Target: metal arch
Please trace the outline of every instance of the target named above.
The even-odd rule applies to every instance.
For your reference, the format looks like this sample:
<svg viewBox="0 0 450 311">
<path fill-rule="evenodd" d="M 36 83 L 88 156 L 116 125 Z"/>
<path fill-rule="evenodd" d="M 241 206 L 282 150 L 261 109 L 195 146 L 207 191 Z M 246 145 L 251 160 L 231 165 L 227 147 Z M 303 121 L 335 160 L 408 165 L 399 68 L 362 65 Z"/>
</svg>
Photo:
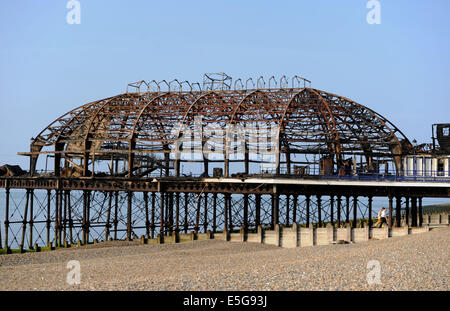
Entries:
<svg viewBox="0 0 450 311">
<path fill-rule="evenodd" d="M 94 101 L 78 107 L 62 115 L 51 123 L 40 132 L 33 141 L 32 144 L 33 145 L 37 144 L 37 139 L 42 136 L 42 135 L 45 131 L 49 129 L 56 123 L 60 121 L 66 116 L 72 114 L 78 110 L 79 110 L 75 115 L 71 117 L 68 123 L 66 123 L 66 127 L 74 118 L 74 117 L 85 111 L 90 107 L 106 99 L 101 99 L 103 100 Z M 58 134 L 61 135 L 61 134 L 62 133 Z"/>
<path fill-rule="evenodd" d="M 231 125 L 235 123 L 268 122 L 277 124 L 280 143 L 293 149 L 295 153 L 308 154 L 316 152 L 315 143 L 328 143 L 328 152 L 325 145 L 320 145 L 326 152 L 337 156 L 355 152 L 362 155 L 366 144 L 373 146 L 374 157 L 382 160 L 387 157 L 395 162 L 397 167 L 401 147 L 408 139 L 394 124 L 376 112 L 345 97 L 312 88 L 282 88 L 272 89 L 270 83 L 270 88 L 262 90 L 232 90 L 197 92 L 192 89 L 173 92 L 126 93 L 89 103 L 74 109 L 52 122 L 32 141 L 30 154 L 33 162 L 43 152 L 39 152 L 45 146 L 60 142 L 59 146 L 48 152 L 58 154 L 71 151 L 62 149 L 64 145 L 75 144 L 73 158 L 88 158 L 94 143 L 99 150 L 100 157 L 94 161 L 103 161 L 117 152 L 121 162 L 126 160 L 126 152 L 130 158 L 139 149 L 145 150 L 149 147 L 149 152 L 161 152 L 159 143 L 170 144 L 175 135 L 179 136 L 183 126 L 189 123 L 189 118 L 197 111 L 202 111 L 207 118 L 206 122 L 220 122 L 221 126 Z M 154 105 L 155 109 L 147 118 L 143 115 Z M 157 100 L 161 100 L 161 104 L 155 105 Z M 285 83 L 287 78 L 282 78 L 281 82 Z M 114 150 L 108 150 L 110 143 Z M 295 116 L 293 120 L 289 118 L 291 114 Z M 142 127 L 143 137 L 139 136 Z M 178 85 L 184 86 L 184 81 Z M 104 150 L 102 142 L 106 143 Z M 169 86 L 172 90 L 173 82 Z M 301 112 L 304 105 L 305 112 Z M 281 135 L 288 135 L 284 139 Z M 301 96 L 302 100 L 296 101 Z M 151 124 L 144 123 L 148 120 Z"/>
<path fill-rule="evenodd" d="M 367 107 L 345 97 L 337 95 L 332 93 L 324 92 L 325 93 L 329 94 L 338 98 L 340 98 L 349 102 L 369 112 L 374 116 L 383 124 L 385 128 L 388 128 L 392 135 L 397 141 L 400 146 L 402 142 L 400 142 L 395 134 L 396 132 L 400 133 L 407 142 L 410 143 L 409 140 L 403 132 L 399 129 L 391 122 L 383 116 L 380 114 Z M 396 131 L 392 131 L 392 129 L 385 124 L 387 123 L 390 124 L 395 130 Z"/>
<path fill-rule="evenodd" d="M 130 142 L 134 138 L 136 127 L 140 120 L 142 115 L 149 105 L 150 105 L 156 100 L 168 95 L 168 93 L 164 93 L 166 94 L 163 94 L 153 98 L 146 104 L 144 106 L 139 113 L 134 123 L 132 131 L 130 137 Z"/>
<path fill-rule="evenodd" d="M 180 128 L 184 125 L 189 114 L 201 99 L 211 95 L 217 96 L 217 91 L 210 91 L 202 95 L 195 99 L 195 100 L 189 107 L 186 111 L 183 117 L 182 122 L 180 125 Z"/>
<path fill-rule="evenodd" d="M 330 130 L 334 135 L 336 142 L 339 142 L 339 135 L 336 130 L 336 124 L 334 118 L 334 117 L 328 104 L 324 99 L 316 90 L 312 89 L 307 89 L 310 90 L 317 95 L 319 99 L 324 105 L 327 110 L 330 117 L 331 117 L 332 123 L 332 128 L 330 125 L 329 120 L 326 120 L 328 126 Z M 321 112 L 323 116 L 325 115 L 321 110 Z"/>
<path fill-rule="evenodd" d="M 132 136 L 131 134 L 130 139 L 133 137 L 135 137 L 135 132 L 137 125 L 141 123 L 141 119 L 144 112 L 157 100 L 163 98 L 170 98 L 177 97 L 179 98 L 183 95 L 179 94 L 169 93 L 165 93 L 161 95 L 151 99 L 150 102 L 145 105 L 141 110 L 137 118 L 133 127 Z M 196 97 L 191 93 L 189 94 L 192 94 L 192 97 Z M 184 94 L 183 97 L 184 99 Z"/>
<path fill-rule="evenodd" d="M 92 117 L 89 123 L 84 139 L 84 148 L 86 153 L 86 148 L 89 136 L 89 135 L 91 132 L 92 126 L 94 122 L 94 121 L 97 117 L 99 115 L 100 111 L 104 110 L 105 107 L 110 104 L 112 100 L 115 100 L 123 98 L 123 95 L 119 95 L 119 96 L 111 98 L 111 99 L 107 101 L 100 107 L 97 110 Z"/>
</svg>

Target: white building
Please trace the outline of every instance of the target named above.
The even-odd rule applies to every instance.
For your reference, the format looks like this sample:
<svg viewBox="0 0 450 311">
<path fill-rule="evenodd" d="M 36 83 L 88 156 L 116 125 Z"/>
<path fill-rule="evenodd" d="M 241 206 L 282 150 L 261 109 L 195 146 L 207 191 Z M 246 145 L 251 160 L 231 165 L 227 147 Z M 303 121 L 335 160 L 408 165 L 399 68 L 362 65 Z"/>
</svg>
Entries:
<svg viewBox="0 0 450 311">
<path fill-rule="evenodd" d="M 416 155 L 411 155 L 404 157 L 403 162 L 404 176 L 411 177 L 450 177 L 450 155 L 439 155 L 421 154 Z"/>
</svg>

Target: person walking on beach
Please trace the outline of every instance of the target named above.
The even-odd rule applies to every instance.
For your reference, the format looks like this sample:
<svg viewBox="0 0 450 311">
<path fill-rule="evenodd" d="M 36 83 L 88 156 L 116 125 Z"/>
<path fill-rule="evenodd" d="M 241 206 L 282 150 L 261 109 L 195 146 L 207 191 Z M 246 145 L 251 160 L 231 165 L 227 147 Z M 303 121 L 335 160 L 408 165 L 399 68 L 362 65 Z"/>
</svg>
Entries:
<svg viewBox="0 0 450 311">
<path fill-rule="evenodd" d="M 382 227 L 383 223 L 386 223 L 387 225 L 386 211 L 387 211 L 385 207 L 383 207 L 378 213 L 378 220 L 377 227 L 380 228 Z"/>
</svg>

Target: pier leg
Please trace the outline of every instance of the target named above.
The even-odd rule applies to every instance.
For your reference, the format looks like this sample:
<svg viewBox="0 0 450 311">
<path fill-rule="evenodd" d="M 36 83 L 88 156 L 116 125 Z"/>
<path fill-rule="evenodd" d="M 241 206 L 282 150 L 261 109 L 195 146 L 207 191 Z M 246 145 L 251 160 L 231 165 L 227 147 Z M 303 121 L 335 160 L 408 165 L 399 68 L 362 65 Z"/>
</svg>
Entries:
<svg viewBox="0 0 450 311">
<path fill-rule="evenodd" d="M 248 194 L 244 194 L 244 208 L 243 217 L 244 217 L 243 221 L 244 233 L 247 234 L 248 228 Z"/>
<path fill-rule="evenodd" d="M 322 226 L 322 207 L 321 202 L 322 204 L 321 196 L 319 195 L 316 196 L 317 200 L 318 214 L 318 223 L 317 225 L 320 229 Z"/>
<path fill-rule="evenodd" d="M 374 197 L 370 196 L 368 198 L 368 215 L 369 213 L 368 220 L 368 227 L 371 228 L 372 228 L 373 224 L 372 217 L 372 212 L 373 198 Z"/>
<path fill-rule="evenodd" d="M 162 242 L 163 241 L 164 235 L 164 219 L 165 221 L 164 214 L 164 192 L 160 192 L 160 234 L 159 232 L 160 236 Z"/>
<path fill-rule="evenodd" d="M 224 194 L 224 227 L 223 231 L 226 232 L 228 227 L 228 199 L 227 194 Z"/>
<path fill-rule="evenodd" d="M 176 209 L 175 214 L 176 212 L 176 217 L 175 232 L 178 234 L 180 230 L 179 229 L 179 225 L 180 207 L 180 193 L 178 192 L 177 191 L 175 199 L 176 201 Z"/>
<path fill-rule="evenodd" d="M 412 204 L 411 213 L 411 226 L 413 227 L 417 227 L 417 198 L 413 197 L 415 198 L 411 198 L 411 206 Z"/>
<path fill-rule="evenodd" d="M 232 203 L 231 198 L 231 194 L 227 194 L 226 196 L 227 202 L 228 200 L 227 207 L 228 205 L 229 219 L 228 218 L 229 226 L 229 231 L 231 232 L 233 229 L 232 212 L 232 208 L 231 203 Z"/>
<path fill-rule="evenodd" d="M 349 224 L 350 220 L 350 197 L 348 196 L 346 196 L 346 221 L 345 219 L 346 224 Z"/>
<path fill-rule="evenodd" d="M 396 197 L 396 227 L 401 227 L 401 199 L 400 197 Z"/>
<path fill-rule="evenodd" d="M 309 227 L 310 225 L 310 195 L 306 195 L 306 227 Z"/>
<path fill-rule="evenodd" d="M 49 247 L 51 242 L 50 243 L 50 238 L 51 220 L 51 190 L 47 190 L 47 211 L 46 230 L 46 241 L 47 247 Z"/>
<path fill-rule="evenodd" d="M 333 194 L 330 198 L 330 221 L 332 226 L 334 226 L 334 198 Z"/>
<path fill-rule="evenodd" d="M 156 193 L 154 192 L 152 192 L 151 215 L 151 230 L 150 235 L 151 233 L 151 239 L 154 239 L 155 237 L 155 213 L 156 197 Z"/>
<path fill-rule="evenodd" d="M 355 228 L 356 228 L 357 222 L 357 210 L 358 198 L 359 197 L 355 196 L 353 198 L 353 223 L 352 227 Z"/>
<path fill-rule="evenodd" d="M 197 198 L 196 196 L 197 201 L 196 218 L 195 228 L 194 229 L 195 233 L 198 233 L 199 231 L 200 218 L 201 200 L 201 194 L 197 194 Z"/>
<path fill-rule="evenodd" d="M 67 237 L 67 217 L 68 199 L 68 192 L 66 189 L 64 192 L 64 201 L 63 220 L 63 245 L 66 245 Z"/>
<path fill-rule="evenodd" d="M 113 196 L 111 191 L 110 191 L 107 193 L 108 197 L 108 204 L 107 217 L 105 227 L 105 241 L 108 241 L 110 233 L 111 224 L 110 223 L 111 212 L 112 206 L 112 202 Z"/>
<path fill-rule="evenodd" d="M 337 199 L 337 227 L 339 228 L 341 225 L 341 196 L 338 196 Z"/>
<path fill-rule="evenodd" d="M 33 226 L 34 220 L 33 222 L 34 212 L 34 190 L 32 189 L 30 189 L 30 207 L 29 226 L 29 231 L 30 229 L 29 236 L 29 248 L 31 251 L 34 247 L 33 246 Z"/>
<path fill-rule="evenodd" d="M 87 191 L 83 191 L 83 207 L 82 226 L 82 243 L 85 244 L 86 244 L 86 229 L 87 219 L 86 221 L 87 215 Z M 58 190 L 56 193 L 56 196 L 58 196 Z M 58 201 L 56 198 L 56 202 Z M 55 231 L 57 231 L 56 229 Z M 57 208 L 56 209 L 57 211 Z"/>
<path fill-rule="evenodd" d="M 133 194 L 130 190 L 127 194 L 128 204 L 127 205 L 127 239 L 128 241 L 132 240 L 132 200 Z"/>
<path fill-rule="evenodd" d="M 420 197 L 418 198 L 419 204 L 419 227 L 422 227 L 423 223 L 423 212 L 422 201 L 422 197 Z"/>
<path fill-rule="evenodd" d="M 20 252 L 23 252 L 24 243 L 25 241 L 25 237 L 27 222 L 28 210 L 30 194 L 30 190 L 28 188 L 26 191 L 26 201 L 23 218 L 22 223 L 22 231 L 21 242 L 19 246 L 20 250 Z"/>
<path fill-rule="evenodd" d="M 208 194 L 206 193 L 204 193 L 204 219 L 203 230 L 205 234 L 207 232 L 208 222 L 208 210 L 207 212 L 208 206 Z"/>
<path fill-rule="evenodd" d="M 410 203 L 409 197 L 405 197 L 405 223 L 407 227 L 408 227 L 410 223 L 409 220 L 410 216 L 409 201 Z"/>
<path fill-rule="evenodd" d="M 184 233 L 187 234 L 188 230 L 188 205 L 189 193 L 184 193 Z"/>
<path fill-rule="evenodd" d="M 114 240 L 117 240 L 118 222 L 118 212 L 119 196 L 119 192 L 117 191 L 115 191 L 115 195 L 114 210 L 114 222 L 113 220 L 114 228 Z"/>
<path fill-rule="evenodd" d="M 298 195 L 294 195 L 293 198 L 293 222 L 298 223 L 297 216 L 297 211 L 298 199 Z"/>
<path fill-rule="evenodd" d="M 256 194 L 255 197 L 255 214 L 256 212 L 255 219 L 255 225 L 257 229 L 261 224 L 261 196 L 260 194 Z"/>
<path fill-rule="evenodd" d="M 87 245 L 89 243 L 90 235 L 90 219 L 91 195 L 91 191 L 87 191 L 87 208 L 86 213 L 87 217 L 86 224 L 86 241 Z"/>
<path fill-rule="evenodd" d="M 213 196 L 213 229 L 213 233 L 216 233 L 217 225 L 216 216 L 217 218 L 217 193 L 214 193 Z"/>
<path fill-rule="evenodd" d="M 391 229 L 393 225 L 392 217 L 393 215 L 393 197 L 391 196 L 388 197 L 389 203 L 389 214 L 388 227 Z"/>
<path fill-rule="evenodd" d="M 8 245 L 9 242 L 8 237 L 9 239 L 9 212 L 10 194 L 10 189 L 6 187 L 5 209 L 5 215 L 4 228 L 5 232 L 4 239 L 5 249 L 8 250 L 9 244 Z"/>
<path fill-rule="evenodd" d="M 55 193 L 55 222 L 54 220 L 55 227 L 54 225 L 55 233 L 55 247 L 59 247 L 59 225 L 60 227 L 59 218 L 59 207 L 60 201 L 59 199 L 60 195 L 61 195 L 59 190 L 56 190 Z M 83 201 L 84 203 L 86 202 L 84 201 Z"/>
<path fill-rule="evenodd" d="M 71 200 L 71 193 L 69 190 L 67 194 L 68 206 L 68 213 L 69 231 L 69 236 L 70 244 L 73 244 L 73 225 Z"/>
<path fill-rule="evenodd" d="M 290 217 L 290 195 L 286 195 L 286 214 L 285 225 L 286 227 L 289 226 L 290 222 L 289 215 Z"/>
<path fill-rule="evenodd" d="M 174 194 L 172 193 L 171 192 L 168 196 L 169 205 L 168 207 L 169 211 L 168 220 L 168 232 L 169 236 L 172 236 L 174 224 L 173 218 L 174 220 Z"/>
<path fill-rule="evenodd" d="M 272 225 L 273 229 L 279 224 L 279 194 L 277 193 L 275 193 L 273 203 L 274 203 L 273 208 L 273 221 Z"/>
</svg>

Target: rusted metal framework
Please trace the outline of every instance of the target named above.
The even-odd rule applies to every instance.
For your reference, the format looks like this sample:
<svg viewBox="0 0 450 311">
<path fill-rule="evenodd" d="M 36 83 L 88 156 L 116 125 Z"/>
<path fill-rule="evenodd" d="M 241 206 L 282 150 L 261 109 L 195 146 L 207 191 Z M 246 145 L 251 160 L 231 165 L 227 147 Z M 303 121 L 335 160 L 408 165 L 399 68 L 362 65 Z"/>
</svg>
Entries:
<svg viewBox="0 0 450 311">
<path fill-rule="evenodd" d="M 450 197 L 450 188 L 440 185 L 432 189 L 425 185 L 410 187 L 361 183 L 360 178 L 371 177 L 373 181 L 385 176 L 402 177 L 402 157 L 410 152 L 412 145 L 399 129 L 380 114 L 347 98 L 313 88 L 308 80 L 296 76 L 289 81 L 284 75 L 278 82 L 273 76 L 266 82 L 264 78 L 232 81 L 223 73 L 218 79 L 201 84 L 184 81 L 140 82 L 129 84 L 126 93 L 92 102 L 72 110 L 52 122 L 32 140 L 29 152 L 19 153 L 30 158 L 29 174 L 18 177 L 0 178 L 0 188 L 6 188 L 6 209 L 4 225 L 4 244 L 33 248 L 35 243 L 60 246 L 80 241 L 133 238 L 142 234 L 149 238 L 182 232 L 254 230 L 259 226 L 290 225 L 294 222 L 307 226 L 311 224 L 322 226 L 327 222 L 338 226 L 351 223 L 355 227 L 357 218 L 373 215 L 372 202 L 374 197 L 388 197 L 391 216 L 396 202 L 396 219 L 400 220 L 400 208 L 404 203 L 407 213 L 411 202 L 411 214 L 420 214 L 422 197 Z"/>
<path fill-rule="evenodd" d="M 214 162 L 221 162 L 225 177 L 235 173 L 250 174 L 249 163 L 262 163 L 261 153 L 251 145 L 270 140 L 271 145 L 265 152 L 276 157 L 273 173 L 291 174 L 294 164 L 306 166 L 313 172 L 329 175 L 348 174 L 344 172 L 346 161 L 351 160 L 352 164 L 348 169 L 366 173 L 378 173 L 381 165 L 391 163 L 397 174 L 401 174 L 402 168 L 401 158 L 412 146 L 400 130 L 385 118 L 372 110 L 341 96 L 310 88 L 286 88 L 282 89 L 263 89 L 241 90 L 127 93 L 86 104 L 67 113 L 50 124 L 31 143 L 30 152 L 21 154 L 30 156 L 31 161 L 30 172 L 35 175 L 37 159 L 40 155 L 49 156 L 53 159 L 53 176 L 77 176 L 88 177 L 94 174 L 146 178 L 158 169 L 163 169 L 165 176 L 180 176 L 180 162 L 203 162 L 205 175 L 209 175 L 208 164 L 212 160 L 205 154 L 214 150 Z M 195 133 L 195 127 L 199 127 L 202 155 L 198 160 L 183 158 L 183 146 L 194 138 L 185 134 Z M 244 163 L 244 167 L 236 166 L 235 170 L 230 171 L 230 162 Z M 212 139 L 211 132 L 223 131 L 221 135 Z M 236 136 L 242 137 L 236 143 Z"/>
</svg>

